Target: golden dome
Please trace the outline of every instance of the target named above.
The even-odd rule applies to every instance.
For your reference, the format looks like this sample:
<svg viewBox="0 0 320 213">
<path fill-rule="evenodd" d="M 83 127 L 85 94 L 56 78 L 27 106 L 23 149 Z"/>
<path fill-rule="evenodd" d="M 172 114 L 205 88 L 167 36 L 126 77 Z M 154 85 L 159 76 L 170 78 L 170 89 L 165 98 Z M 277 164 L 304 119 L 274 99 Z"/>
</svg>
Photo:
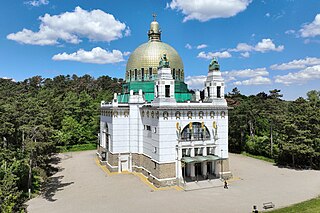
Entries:
<svg viewBox="0 0 320 213">
<path fill-rule="evenodd" d="M 126 70 L 126 81 L 140 81 L 155 80 L 157 73 L 157 69 L 159 65 L 159 62 L 164 53 L 166 54 L 169 62 L 170 62 L 170 67 L 174 78 L 177 80 L 184 81 L 184 69 L 182 60 L 178 53 L 174 48 L 160 40 L 161 36 L 161 31 L 158 22 L 155 21 L 151 22 L 150 29 L 148 33 L 149 41 L 143 44 L 136 48 L 130 56 L 127 63 Z M 152 76 L 148 76 L 151 72 L 152 67 Z"/>
</svg>

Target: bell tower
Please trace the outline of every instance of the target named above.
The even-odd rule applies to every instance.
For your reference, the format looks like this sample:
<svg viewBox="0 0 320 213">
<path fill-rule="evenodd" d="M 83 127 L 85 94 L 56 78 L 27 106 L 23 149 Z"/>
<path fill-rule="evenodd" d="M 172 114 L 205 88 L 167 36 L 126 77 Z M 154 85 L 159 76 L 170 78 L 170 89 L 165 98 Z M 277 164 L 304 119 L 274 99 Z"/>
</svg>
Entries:
<svg viewBox="0 0 320 213">
<path fill-rule="evenodd" d="M 207 78 L 205 82 L 205 88 L 204 93 L 206 102 L 222 102 L 220 101 L 226 102 L 224 98 L 225 85 L 224 80 L 221 75 L 220 68 L 220 66 L 216 57 L 214 57 L 210 63 L 209 65 L 209 69 Z"/>
<path fill-rule="evenodd" d="M 154 96 L 153 105 L 159 105 L 157 106 L 164 105 L 174 105 L 176 104 L 176 100 L 174 95 L 175 93 L 175 83 L 171 73 L 170 65 L 167 57 L 164 53 L 159 63 L 158 72 L 158 77 L 155 81 L 154 86 Z"/>
</svg>

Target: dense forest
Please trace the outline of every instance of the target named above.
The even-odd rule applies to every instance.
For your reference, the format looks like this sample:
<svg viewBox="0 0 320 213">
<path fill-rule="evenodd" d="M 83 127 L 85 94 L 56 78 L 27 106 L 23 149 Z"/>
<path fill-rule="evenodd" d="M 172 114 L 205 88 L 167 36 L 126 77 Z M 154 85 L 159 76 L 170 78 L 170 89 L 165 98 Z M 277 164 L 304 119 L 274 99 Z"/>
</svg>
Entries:
<svg viewBox="0 0 320 213">
<path fill-rule="evenodd" d="M 276 89 L 269 91 L 269 94 L 262 92 L 256 95 L 247 96 L 241 95 L 239 89 L 235 88 L 227 95 L 228 105 L 233 108 L 229 114 L 229 147 L 230 151 L 240 153 L 244 151 L 251 154 L 267 157 L 273 159 L 279 165 L 306 169 L 304 168 L 320 169 L 320 91 L 312 90 L 307 93 L 307 99 L 300 97 L 294 101 L 285 101 L 281 99 L 281 91 Z"/>
<path fill-rule="evenodd" d="M 111 100 L 114 92 L 119 92 L 121 88 L 122 79 L 111 78 L 107 76 L 103 76 L 95 79 L 88 75 L 80 77 L 74 75 L 72 76 L 58 76 L 52 79 L 36 76 L 25 80 L 21 82 L 17 82 L 7 79 L 0 79 L 0 212 L 16 212 L 23 211 L 23 204 L 29 195 L 29 189 L 31 189 L 31 193 L 36 193 L 40 190 L 42 185 L 52 173 L 54 168 L 50 166 L 51 158 L 54 153 L 79 145 L 95 147 L 97 143 L 97 135 L 99 127 L 99 108 L 101 100 Z"/>
<path fill-rule="evenodd" d="M 52 79 L 36 76 L 17 83 L 8 79 L 0 79 L 0 212 L 16 212 L 23 211 L 23 204 L 29 195 L 39 192 L 46 180 L 54 172 L 54 167 L 51 167 L 52 157 L 56 152 L 64 151 L 76 146 L 94 147 L 97 142 L 97 134 L 99 130 L 99 108 L 101 100 L 110 101 L 114 92 L 120 92 L 123 80 L 104 76 L 95 79 L 87 74 L 81 77 L 75 76 L 65 76 L 61 75 Z M 294 101 L 286 101 L 281 99 L 280 90 L 273 90 L 268 94 L 264 93 L 248 96 L 242 95 L 238 89 L 234 88 L 227 96 L 229 106 L 233 108 L 229 114 L 229 147 L 231 152 L 245 152 L 274 159 L 277 164 L 290 167 L 320 169 L 320 91 L 308 91 L 307 99 L 299 98 Z"/>
</svg>

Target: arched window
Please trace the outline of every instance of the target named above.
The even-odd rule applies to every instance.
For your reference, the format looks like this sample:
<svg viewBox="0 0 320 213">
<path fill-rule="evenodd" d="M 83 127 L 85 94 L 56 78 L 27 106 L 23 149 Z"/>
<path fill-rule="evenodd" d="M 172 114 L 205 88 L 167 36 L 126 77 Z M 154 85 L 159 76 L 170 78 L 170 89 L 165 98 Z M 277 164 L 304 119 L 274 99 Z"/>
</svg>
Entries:
<svg viewBox="0 0 320 213">
<path fill-rule="evenodd" d="M 191 125 L 189 124 L 185 126 L 181 133 L 181 139 L 184 140 L 190 141 L 193 140 L 210 140 L 210 134 L 208 128 L 204 125 L 203 125 L 199 122 L 192 122 Z"/>
</svg>

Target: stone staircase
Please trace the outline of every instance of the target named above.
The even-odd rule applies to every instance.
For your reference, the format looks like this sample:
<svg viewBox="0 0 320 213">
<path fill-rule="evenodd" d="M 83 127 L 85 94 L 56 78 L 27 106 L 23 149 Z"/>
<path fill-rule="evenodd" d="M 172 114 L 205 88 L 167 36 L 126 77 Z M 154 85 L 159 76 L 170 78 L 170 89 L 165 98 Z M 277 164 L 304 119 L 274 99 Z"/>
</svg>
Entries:
<svg viewBox="0 0 320 213">
<path fill-rule="evenodd" d="M 211 188 L 222 187 L 224 186 L 224 182 L 219 179 L 213 179 L 211 180 L 205 180 L 190 182 L 185 183 L 187 184 L 183 184 L 183 187 L 185 191 L 190 191 L 204 189 Z"/>
</svg>

